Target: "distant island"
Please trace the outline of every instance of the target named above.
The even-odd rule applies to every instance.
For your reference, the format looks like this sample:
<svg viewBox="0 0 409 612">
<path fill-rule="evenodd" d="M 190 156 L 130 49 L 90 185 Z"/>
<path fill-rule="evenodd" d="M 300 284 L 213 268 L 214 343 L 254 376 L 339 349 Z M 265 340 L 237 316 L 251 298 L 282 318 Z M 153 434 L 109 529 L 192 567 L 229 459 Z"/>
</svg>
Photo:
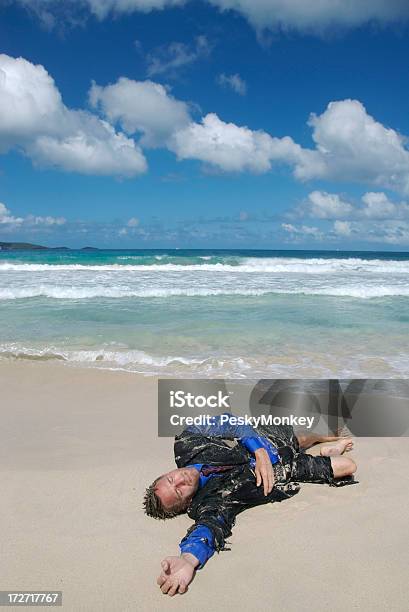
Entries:
<svg viewBox="0 0 409 612">
<path fill-rule="evenodd" d="M 0 251 L 21 250 L 61 250 L 68 251 L 73 249 L 64 246 L 60 247 L 48 247 L 41 245 L 33 244 L 29 243 L 9 242 L 0 242 Z M 87 251 L 98 251 L 98 248 L 88 246 L 78 250 Z"/>
</svg>

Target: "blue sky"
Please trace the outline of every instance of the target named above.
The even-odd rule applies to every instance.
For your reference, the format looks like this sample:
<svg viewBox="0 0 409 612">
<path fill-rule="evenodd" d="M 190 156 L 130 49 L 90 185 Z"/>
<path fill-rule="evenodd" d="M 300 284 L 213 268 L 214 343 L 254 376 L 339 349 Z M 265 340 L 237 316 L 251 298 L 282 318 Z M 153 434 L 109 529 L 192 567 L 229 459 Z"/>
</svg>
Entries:
<svg viewBox="0 0 409 612">
<path fill-rule="evenodd" d="M 348 0 L 338 0 L 312 12 L 298 2 L 299 9 L 287 10 L 288 0 L 223 0 L 203 1 L 162 0 L 8 0 L 0 5 L 0 240 L 26 240 L 51 245 L 117 247 L 128 248 L 171 247 L 359 249 L 407 250 L 409 243 L 409 84 L 409 8 L 400 0 L 362 2 L 360 11 Z"/>
</svg>

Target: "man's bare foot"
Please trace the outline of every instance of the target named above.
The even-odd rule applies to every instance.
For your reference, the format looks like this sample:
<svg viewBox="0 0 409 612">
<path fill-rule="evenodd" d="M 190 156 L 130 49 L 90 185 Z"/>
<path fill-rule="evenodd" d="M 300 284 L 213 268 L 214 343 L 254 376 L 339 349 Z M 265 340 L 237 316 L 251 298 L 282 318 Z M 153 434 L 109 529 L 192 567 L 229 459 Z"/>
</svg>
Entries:
<svg viewBox="0 0 409 612">
<path fill-rule="evenodd" d="M 347 439 L 340 439 L 337 443 L 330 446 L 323 446 L 320 451 L 321 456 L 338 456 L 343 454 L 352 450 L 353 446 L 353 441 L 349 438 Z"/>
<path fill-rule="evenodd" d="M 345 431 L 345 428 L 341 428 L 340 430 L 337 430 L 336 435 L 326 436 L 319 434 L 312 433 L 312 434 L 303 433 L 301 432 L 297 433 L 297 438 L 301 448 L 305 450 L 317 444 L 332 442 L 336 442 L 342 440 L 346 438 L 350 439 L 351 435 L 350 433 Z"/>
</svg>

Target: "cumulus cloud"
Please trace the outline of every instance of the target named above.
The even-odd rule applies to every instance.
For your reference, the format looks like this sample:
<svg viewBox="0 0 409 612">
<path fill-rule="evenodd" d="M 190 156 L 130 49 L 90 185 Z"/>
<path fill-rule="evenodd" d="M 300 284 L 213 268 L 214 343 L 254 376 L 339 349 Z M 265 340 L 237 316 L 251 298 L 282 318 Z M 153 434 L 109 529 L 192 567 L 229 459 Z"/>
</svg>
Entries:
<svg viewBox="0 0 409 612">
<path fill-rule="evenodd" d="M 350 236 L 351 234 L 351 226 L 350 222 L 338 220 L 334 222 L 334 230 L 336 234 L 343 236 Z"/>
<path fill-rule="evenodd" d="M 189 108 L 187 104 L 174 98 L 163 85 L 150 81 L 136 81 L 121 77 L 116 83 L 103 87 L 93 84 L 89 94 L 89 99 L 92 106 L 101 110 L 110 122 L 117 121 L 128 134 L 139 132 L 143 134 L 141 143 L 146 146 L 157 146 L 164 145 L 173 132 L 178 130 L 189 124 L 190 120 Z"/>
<path fill-rule="evenodd" d="M 292 224 L 282 223 L 281 226 L 284 231 L 290 234 L 294 237 L 294 236 L 301 237 L 301 236 L 308 237 L 312 237 L 321 240 L 324 236 L 321 230 L 317 227 L 304 225 L 300 226 L 296 226 Z"/>
<path fill-rule="evenodd" d="M 20 225 L 25 220 L 21 217 L 14 217 L 6 206 L 2 203 L 0 203 L 0 225 Z"/>
<path fill-rule="evenodd" d="M 159 47 L 147 56 L 147 73 L 149 77 L 157 75 L 164 74 L 168 77 L 174 75 L 178 70 L 187 66 L 201 59 L 210 56 L 211 47 L 205 35 L 197 36 L 194 46 L 178 42 L 173 42 L 166 46 Z"/>
<path fill-rule="evenodd" d="M 222 171 L 263 173 L 270 171 L 275 164 L 285 164 L 291 169 L 295 178 L 303 181 L 319 179 L 361 183 L 409 195 L 409 152 L 406 147 L 406 137 L 375 120 L 358 100 L 331 101 L 322 115 L 312 114 L 307 122 L 312 129 L 313 148 L 303 148 L 289 136 L 278 138 L 263 131 L 223 121 L 214 113 L 208 113 L 199 121 L 193 121 L 188 103 L 175 98 L 167 87 L 149 80 L 137 81 L 122 77 L 116 82 L 106 86 L 92 85 L 88 98 L 95 112 L 67 109 L 52 78 L 42 66 L 37 66 L 23 59 L 0 55 L 0 152 L 6 152 L 12 148 L 20 150 L 35 163 L 86 174 L 132 176 L 145 172 L 147 165 L 141 147 L 164 147 L 175 153 L 179 160 L 194 159 Z M 315 216 L 323 218 L 346 216 L 351 206 L 336 195 L 313 192 L 309 197 Z M 386 206 L 386 201 L 375 201 L 368 195 L 367 214 L 372 216 L 379 207 Z M 116 122 L 123 131 L 118 131 L 112 126 Z M 139 139 L 138 145 L 131 136 Z M 96 113 L 104 115 L 102 120 Z"/>
<path fill-rule="evenodd" d="M 239 74 L 236 73 L 231 75 L 227 75 L 223 73 L 217 77 L 217 81 L 220 86 L 232 89 L 236 93 L 243 96 L 247 93 L 247 85 L 245 81 L 241 78 Z"/>
<path fill-rule="evenodd" d="M 42 65 L 35 65 L 22 58 L 15 58 L 2 54 L 0 58 L 0 152 L 6 152 L 10 149 L 18 149 L 31 158 L 34 163 L 86 174 L 96 174 L 132 176 L 146 171 L 146 161 L 140 149 L 133 140 L 121 133 L 117 133 L 110 124 L 85 111 L 69 109 L 64 105 L 60 94 L 52 78 Z"/>
<path fill-rule="evenodd" d="M 381 224 L 376 225 L 369 230 L 367 240 L 371 242 L 381 242 L 399 246 L 402 245 L 409 245 L 409 223 L 397 221 L 387 221 Z"/>
<path fill-rule="evenodd" d="M 309 155 L 314 152 L 305 151 L 289 137 L 275 138 L 263 131 L 254 131 L 246 127 L 224 122 L 214 113 L 207 114 L 200 123 L 193 121 L 190 115 L 188 104 L 174 98 L 164 86 L 149 80 L 141 82 L 121 77 L 116 83 L 103 87 L 93 84 L 89 96 L 90 103 L 95 108 L 99 109 L 110 122 L 119 122 L 122 128 L 129 134 L 142 133 L 141 144 L 145 146 L 163 146 L 174 152 L 180 160 L 187 159 L 195 159 L 225 171 L 235 172 L 246 171 L 258 173 L 270 170 L 273 161 L 292 163 L 302 160 L 307 165 Z"/>
<path fill-rule="evenodd" d="M 65 224 L 67 220 L 63 217 L 41 216 L 28 215 L 24 217 L 15 217 L 3 203 L 0 203 L 0 225 L 17 226 L 19 227 L 24 226 L 60 226 Z"/>
<path fill-rule="evenodd" d="M 243 15 L 256 29 L 291 30 L 316 34 L 321 34 L 327 30 L 335 28 L 350 29 L 373 23 L 384 25 L 406 21 L 409 17 L 409 6 L 406 0 L 317 0 L 313 1 L 303 0 L 206 0 L 212 5 L 223 11 L 231 10 Z M 112 15 L 127 14 L 138 11 L 147 13 L 151 11 L 184 6 L 190 0 L 64 0 L 15 0 L 37 14 L 49 28 L 54 22 L 55 15 L 61 13 L 61 4 L 67 11 L 72 12 L 79 8 L 86 8 L 100 20 Z"/>
<path fill-rule="evenodd" d="M 360 243 L 364 242 L 369 243 L 374 243 L 379 245 L 388 244 L 398 246 L 405 246 L 409 244 L 409 223 L 406 221 L 390 219 L 379 221 L 380 220 L 351 221 L 335 221 L 333 229 L 333 235 L 329 234 L 330 238 L 337 238 L 341 236 L 344 238 L 354 239 L 358 239 Z"/>
<path fill-rule="evenodd" d="M 169 144 L 169 148 L 174 151 L 179 159 L 197 159 L 201 161 L 218 167 L 223 170 L 232 172 L 245 171 L 259 173 L 269 171 L 273 161 L 294 161 L 302 152 L 301 148 L 289 137 L 275 138 L 263 131 L 254 131 L 246 127 L 224 122 L 215 113 L 210 113 L 203 118 L 201 123 L 191 122 L 187 127 L 175 132 Z"/>
<path fill-rule="evenodd" d="M 369 192 L 364 194 L 362 198 L 363 205 L 362 212 L 363 216 L 374 219 L 395 218 L 409 218 L 409 204 L 405 202 L 394 203 L 382 192 Z"/>
<path fill-rule="evenodd" d="M 405 202 L 392 202 L 384 192 L 367 192 L 361 197 L 360 201 L 355 203 L 349 202 L 342 198 L 337 194 L 331 194 L 324 191 L 314 191 L 308 195 L 306 202 L 300 207 L 295 212 L 301 215 L 307 214 L 311 217 L 322 219 L 402 219 L 409 218 L 409 204 Z"/>
<path fill-rule="evenodd" d="M 246 127 L 224 122 L 214 113 L 207 114 L 200 123 L 191 122 L 188 126 L 174 132 L 169 147 L 181 159 L 193 158 L 218 167 L 226 171 L 240 171 L 265 172 L 270 170 L 273 163 L 284 163 L 291 167 L 296 178 L 303 181 L 315 179 L 323 179 L 371 184 L 403 193 L 409 193 L 409 153 L 405 146 L 405 138 L 393 129 L 384 126 L 367 113 L 362 103 L 356 100 L 332 101 L 321 115 L 312 114 L 308 122 L 313 131 L 312 136 L 316 148 L 310 149 L 301 147 L 290 137 L 276 138 L 261 130 L 252 130 Z M 330 206 L 349 209 L 344 202 L 333 200 Z M 316 200 L 315 204 L 317 211 L 320 205 Z"/>
<path fill-rule="evenodd" d="M 291 223 L 282 223 L 282 229 L 289 234 L 291 239 L 299 242 L 310 238 L 325 239 L 329 241 L 339 241 L 339 239 L 357 240 L 361 243 L 375 244 L 379 245 L 386 244 L 401 246 L 409 244 L 409 204 L 404 201 L 394 202 L 383 192 L 367 192 L 357 201 L 349 201 L 344 197 L 322 191 L 315 191 L 310 194 L 302 205 L 295 209 L 294 213 L 285 216 L 294 219 L 308 215 L 321 223 L 317 232 L 311 231 L 310 226 Z"/>
<path fill-rule="evenodd" d="M 312 130 L 312 138 L 316 146 L 310 149 L 301 147 L 289 136 L 277 138 L 262 130 L 253 130 L 247 127 L 225 122 L 214 113 L 209 113 L 199 122 L 192 121 L 187 103 L 175 99 L 166 87 L 152 81 L 135 81 L 122 77 L 116 83 L 103 87 L 93 84 L 90 93 L 90 103 L 101 111 L 110 122 L 117 121 L 128 134 L 139 132 L 143 134 L 141 144 L 147 146 L 165 146 L 175 153 L 179 159 L 196 159 L 221 170 L 234 172 L 247 171 L 260 173 L 269 171 L 275 162 L 289 165 L 298 180 L 323 179 L 371 184 L 409 194 L 409 152 L 405 147 L 405 138 L 393 129 L 386 127 L 369 115 L 362 103 L 356 100 L 331 101 L 321 115 L 311 114 L 308 123 Z M 345 207 L 345 203 L 333 200 L 332 207 Z M 316 210 L 321 203 L 315 202 Z"/>
<path fill-rule="evenodd" d="M 319 116 L 312 114 L 308 123 L 313 129 L 313 139 L 316 144 L 316 155 L 320 163 L 320 169 L 301 162 L 297 170 L 299 178 L 327 178 L 371 183 L 404 192 L 409 192 L 409 153 L 405 146 L 405 138 L 396 131 L 383 125 L 366 112 L 364 105 L 357 100 L 345 100 L 330 103 L 323 114 Z"/>
<path fill-rule="evenodd" d="M 342 200 L 338 194 L 331 194 L 320 191 L 314 191 L 308 195 L 308 199 L 310 207 L 310 211 L 311 216 L 324 219 L 331 218 L 335 218 L 349 216 L 353 210 L 353 208 L 351 204 Z"/>
</svg>

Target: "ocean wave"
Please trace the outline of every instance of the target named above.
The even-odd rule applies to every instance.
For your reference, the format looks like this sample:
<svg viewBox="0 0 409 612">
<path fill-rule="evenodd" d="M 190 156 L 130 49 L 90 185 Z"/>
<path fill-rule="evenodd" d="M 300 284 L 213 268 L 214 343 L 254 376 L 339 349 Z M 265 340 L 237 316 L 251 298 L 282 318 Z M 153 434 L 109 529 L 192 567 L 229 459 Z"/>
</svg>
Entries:
<svg viewBox="0 0 409 612">
<path fill-rule="evenodd" d="M 54 346 L 40 348 L 26 347 L 13 344 L 0 345 L 0 357 L 6 358 L 35 360 L 42 361 L 55 360 L 80 363 L 96 363 L 100 362 L 109 363 L 114 363 L 120 366 L 125 366 L 135 364 L 147 366 L 155 366 L 161 368 L 172 364 L 191 365 L 198 365 L 203 364 L 206 359 L 201 359 L 187 358 L 175 356 L 166 356 L 162 357 L 150 355 L 142 351 L 134 350 L 113 350 L 109 349 L 79 350 L 62 349 Z"/>
<path fill-rule="evenodd" d="M 376 259 L 370 260 L 357 258 L 329 259 L 313 258 L 309 259 L 293 258 L 245 258 L 237 261 L 235 265 L 218 262 L 193 264 L 185 263 L 165 263 L 128 264 L 124 263 L 102 264 L 43 264 L 6 262 L 0 263 L 0 272 L 16 271 L 21 272 L 39 272 L 82 271 L 139 272 L 176 272 L 195 271 L 199 272 L 236 273 L 307 274 L 316 275 L 348 272 L 385 274 L 409 274 L 409 261 L 385 260 Z"/>
<path fill-rule="evenodd" d="M 233 378 L 269 378 L 273 377 L 318 378 L 353 378 L 374 376 L 371 367 L 371 359 L 376 359 L 377 367 L 382 369 L 386 377 L 391 378 L 391 369 L 395 376 L 403 377 L 407 369 L 408 353 L 376 355 L 355 353 L 352 358 L 349 352 L 336 355 L 336 362 L 330 365 L 324 354 L 300 351 L 293 355 L 275 356 L 260 355 L 249 357 L 217 356 L 213 355 L 202 358 L 172 355 L 162 356 L 149 354 L 143 351 L 116 347 L 75 350 L 55 346 L 35 347 L 12 343 L 0 345 L 0 359 L 40 361 L 57 361 L 82 367 L 99 367 L 105 369 L 119 370 L 147 375 L 170 375 L 187 378 L 199 376 Z"/>
<path fill-rule="evenodd" d="M 231 296 L 256 297 L 271 295 L 294 295 L 340 297 L 348 298 L 367 299 L 390 297 L 409 297 L 409 286 L 388 286 L 382 285 L 368 286 L 356 285 L 317 288 L 301 287 L 297 289 L 271 288 L 259 289 L 209 288 L 155 288 L 134 290 L 130 288 L 98 286 L 88 287 L 61 287 L 40 285 L 36 287 L 24 288 L 0 288 L 0 300 L 13 300 L 37 298 L 41 297 L 65 300 L 82 300 L 100 298 L 114 299 L 129 298 L 157 298 Z"/>
<path fill-rule="evenodd" d="M 0 289 L 0 300 L 9 300 L 42 297 L 57 299 L 74 299 L 79 300 L 83 299 L 104 298 L 158 298 L 181 297 L 201 297 L 229 295 L 235 295 L 252 296 L 263 295 L 267 292 L 263 290 L 243 290 L 187 288 L 183 289 L 162 288 L 136 290 L 118 287 L 94 287 L 90 288 L 74 287 L 64 287 L 40 286 L 31 288 Z"/>
</svg>

